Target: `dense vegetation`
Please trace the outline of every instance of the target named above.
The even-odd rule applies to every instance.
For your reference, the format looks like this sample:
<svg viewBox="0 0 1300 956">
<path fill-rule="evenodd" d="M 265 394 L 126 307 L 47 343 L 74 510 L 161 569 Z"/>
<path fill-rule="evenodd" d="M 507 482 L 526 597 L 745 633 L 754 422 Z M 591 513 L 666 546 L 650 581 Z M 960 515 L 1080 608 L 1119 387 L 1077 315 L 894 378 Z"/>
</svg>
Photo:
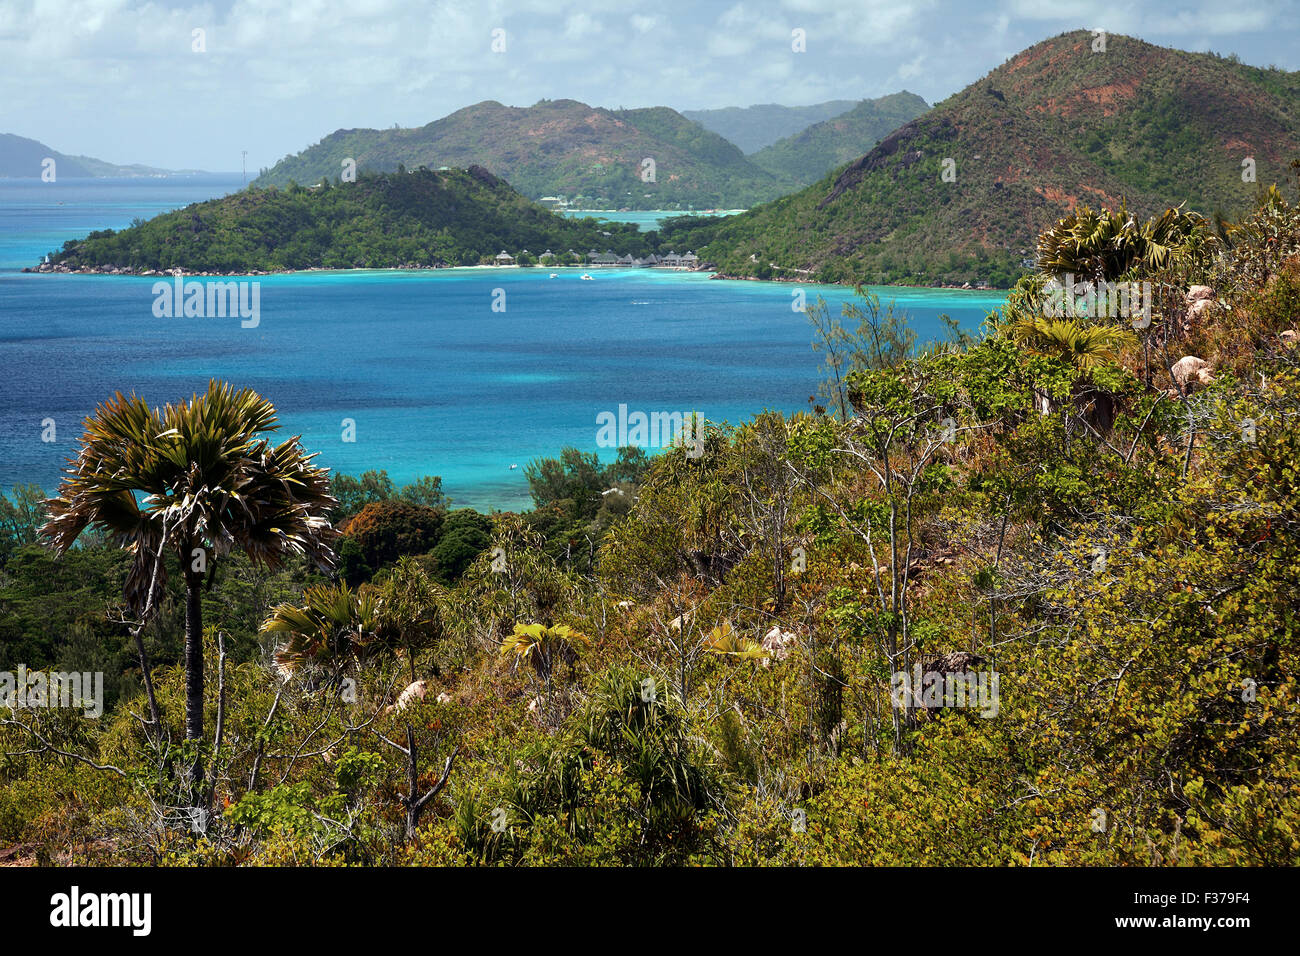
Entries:
<svg viewBox="0 0 1300 956">
<path fill-rule="evenodd" d="M 183 269 L 235 273 L 320 267 L 332 269 L 479 264 L 505 250 L 516 256 L 527 249 L 534 258 L 549 250 L 579 263 L 590 249 L 645 255 L 652 250 L 651 238 L 630 225 L 560 217 L 526 199 L 481 167 L 433 172 L 425 169 L 384 174 L 361 174 L 355 183 L 338 182 L 310 189 L 294 185 L 286 189 L 251 189 L 226 197 L 195 204 L 119 231 L 106 230 L 66 243 L 51 262 L 71 268 L 108 266 L 142 270 Z"/>
<path fill-rule="evenodd" d="M 929 107 L 921 97 L 905 91 L 874 99 L 864 100 L 845 113 L 812 125 L 757 152 L 751 158 L 754 163 L 777 176 L 805 185 L 817 182 L 833 170 L 867 153 L 889 134 L 927 111 Z"/>
<path fill-rule="evenodd" d="M 165 412 L 174 429 L 160 432 L 117 400 L 91 420 L 75 478 L 42 507 L 25 488 L 0 509 L 0 629 L 3 664 L 107 670 L 116 685 L 114 707 L 96 722 L 64 708 L 0 712 L 0 837 L 34 860 L 180 864 L 1295 864 L 1300 861 L 1300 626 L 1294 598 L 1300 572 L 1300 206 L 1275 189 L 1221 235 L 1198 216 L 1174 213 L 1136 229 L 1122 216 L 1080 210 L 1050 227 L 1037 247 L 1045 271 L 1026 278 L 978 337 L 917 350 L 898 314 L 868 297 L 837 318 L 819 303 L 808 316 L 826 368 L 822 404 L 792 418 L 769 412 L 646 460 L 630 449 L 609 465 L 574 452 L 529 467 L 534 512 L 456 518 L 432 478 L 399 491 L 380 473 L 331 481 L 332 501 L 320 500 L 296 442 L 264 447 L 228 409 L 260 409 L 255 397 L 215 390 Z M 1049 281 L 1066 273 L 1096 281 L 1153 283 L 1151 320 L 1046 317 Z M 195 660 L 180 657 L 188 587 L 165 529 L 189 546 L 195 533 L 215 555 L 203 582 L 198 735 L 190 725 Z M 896 690 L 917 665 L 932 674 L 997 674 L 996 696 L 970 708 Z M 122 610 L 134 567 L 157 551 L 171 572 L 145 618 Z M 293 548 L 348 548 L 328 515 L 353 539 L 352 581 L 309 565 Z M 292 511 L 291 529 L 247 517 L 235 500 Z M 274 507 L 258 475 L 305 467 Z M 60 558 L 35 541 L 46 510 L 45 540 L 62 545 L 77 515 L 91 524 Z M 461 562 L 438 556 L 455 524 Z"/>
<path fill-rule="evenodd" d="M 570 100 L 544 100 L 528 108 L 507 107 L 492 100 L 470 106 L 420 128 L 380 130 L 366 129 L 339 130 L 295 156 L 287 157 L 255 179 L 255 186 L 317 183 L 338 176 L 346 159 L 354 160 L 360 170 L 389 173 L 399 167 L 484 166 L 529 197 L 560 196 L 588 208 L 668 209 L 707 208 L 743 208 L 787 193 L 794 184 L 750 163 L 735 145 L 667 107 L 610 111 Z M 643 160 L 655 162 L 653 179 L 643 179 Z"/>
<path fill-rule="evenodd" d="M 1300 149 L 1300 73 L 1250 67 L 1210 54 L 1165 49 L 1118 35 L 1108 36 L 1105 52 L 1093 52 L 1094 35 L 1081 30 L 1038 43 L 889 136 L 865 156 L 798 193 L 728 219 L 700 224 L 687 222 L 665 232 L 665 242 L 701 251 L 728 275 L 919 284 L 983 280 L 1007 288 L 1023 273 L 1022 260 L 1032 259 L 1036 235 L 1078 202 L 1117 207 L 1123 199 L 1137 215 L 1150 215 L 1181 202 L 1206 215 L 1242 207 L 1262 183 L 1279 181 Z M 1244 183 L 1243 159 L 1253 158 L 1255 179 Z"/>
</svg>

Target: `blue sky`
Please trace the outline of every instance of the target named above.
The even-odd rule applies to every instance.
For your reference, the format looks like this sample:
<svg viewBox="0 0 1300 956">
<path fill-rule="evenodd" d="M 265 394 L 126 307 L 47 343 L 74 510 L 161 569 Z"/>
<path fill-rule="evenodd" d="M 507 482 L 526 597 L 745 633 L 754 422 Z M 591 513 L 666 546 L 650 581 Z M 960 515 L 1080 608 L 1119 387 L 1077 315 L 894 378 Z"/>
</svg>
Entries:
<svg viewBox="0 0 1300 956">
<path fill-rule="evenodd" d="M 525 107 L 543 98 L 571 98 L 602 106 L 700 108 L 775 102 L 789 105 L 876 96 L 906 88 L 934 103 L 964 87 L 1027 46 L 1068 29 L 1099 28 L 1182 49 L 1237 53 L 1246 63 L 1300 70 L 1299 0 L 1180 0 L 1094 3 L 1081 0 L 707 0 L 642 2 L 543 0 L 441 0 L 427 3 L 374 0 L 228 0 L 204 3 L 127 0 L 0 0 L 0 130 L 38 139 L 63 152 L 174 168 L 239 169 L 241 150 L 247 150 L 250 172 L 314 143 L 336 128 L 419 126 L 485 98 Z M 797 28 L 806 35 L 806 53 L 793 53 L 790 38 Z M 493 52 L 493 30 L 504 30 L 505 52 Z M 194 30 L 203 30 L 205 52 L 194 52 Z"/>
</svg>

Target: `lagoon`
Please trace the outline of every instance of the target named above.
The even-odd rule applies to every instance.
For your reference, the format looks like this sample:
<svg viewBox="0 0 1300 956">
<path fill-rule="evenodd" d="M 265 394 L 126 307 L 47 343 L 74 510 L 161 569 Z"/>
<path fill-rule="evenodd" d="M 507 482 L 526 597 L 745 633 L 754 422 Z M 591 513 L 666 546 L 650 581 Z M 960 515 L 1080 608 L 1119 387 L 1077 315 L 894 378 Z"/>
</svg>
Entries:
<svg viewBox="0 0 1300 956">
<path fill-rule="evenodd" d="M 593 281 L 582 281 L 582 269 L 477 268 L 416 271 L 310 272 L 259 277 L 260 322 L 243 328 L 239 317 L 157 317 L 152 278 L 18 273 L 42 252 L 96 228 L 124 226 L 144 208 L 191 200 L 142 190 L 106 209 L 104 195 L 84 186 L 82 205 L 63 212 L 12 209 L 0 185 L 0 220 L 9 230 L 0 263 L 0 487 L 26 481 L 54 489 L 64 460 L 73 453 L 82 418 L 119 388 L 158 404 L 187 397 L 215 376 L 260 390 L 280 409 L 284 436 L 299 434 L 321 463 L 350 474 L 383 467 L 398 484 L 436 473 L 458 506 L 518 508 L 529 505 L 524 465 L 569 445 L 613 458 L 597 445 L 600 413 L 698 411 L 711 421 L 739 422 L 768 407 L 788 412 L 806 408 L 819 378 L 807 317 L 793 310 L 791 285 L 709 279 L 706 274 L 634 269 L 592 269 Z M 892 288 L 875 290 L 908 312 L 922 342 L 940 336 L 942 311 L 973 329 L 1004 300 L 1000 293 Z M 849 289 L 803 285 L 809 300 L 847 301 Z"/>
</svg>

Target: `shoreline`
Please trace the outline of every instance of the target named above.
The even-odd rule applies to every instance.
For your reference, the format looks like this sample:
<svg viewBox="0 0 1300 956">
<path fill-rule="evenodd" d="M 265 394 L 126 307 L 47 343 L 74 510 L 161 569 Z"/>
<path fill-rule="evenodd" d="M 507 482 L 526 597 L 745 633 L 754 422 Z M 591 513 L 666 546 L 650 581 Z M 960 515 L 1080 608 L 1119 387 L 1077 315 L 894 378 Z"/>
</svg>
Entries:
<svg viewBox="0 0 1300 956">
<path fill-rule="evenodd" d="M 654 273 L 707 273 L 710 280 L 830 286 L 852 289 L 859 283 L 845 282 L 820 282 L 806 278 L 774 277 L 763 278 L 728 273 L 705 267 L 690 269 L 675 267 L 622 267 L 579 265 L 524 266 L 516 265 L 477 264 L 470 266 L 433 266 L 409 264 L 379 267 L 354 267 L 335 269 L 312 267 L 301 269 L 234 271 L 191 271 L 177 267 L 169 270 L 142 269 L 114 266 L 84 266 L 73 269 L 63 265 L 42 263 L 36 267 L 23 267 L 19 274 L 61 275 L 124 276 L 142 278 L 229 278 L 295 275 L 311 273 L 422 272 L 478 269 L 483 270 L 508 270 L 529 269 L 541 272 L 553 270 L 580 270 L 587 272 L 638 270 Z M 1012 290 L 993 287 L 981 288 L 969 285 L 940 284 L 862 283 L 864 287 L 978 292 L 985 293 L 1008 293 Z"/>
</svg>

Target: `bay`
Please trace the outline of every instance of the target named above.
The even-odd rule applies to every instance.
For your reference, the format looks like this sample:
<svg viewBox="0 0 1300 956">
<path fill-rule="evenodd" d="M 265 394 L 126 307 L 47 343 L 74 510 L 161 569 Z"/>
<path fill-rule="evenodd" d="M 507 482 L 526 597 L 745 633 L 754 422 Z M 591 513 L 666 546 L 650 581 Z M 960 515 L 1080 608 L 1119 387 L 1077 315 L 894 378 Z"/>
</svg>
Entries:
<svg viewBox="0 0 1300 956">
<path fill-rule="evenodd" d="M 242 328 L 239 318 L 161 318 L 154 316 L 153 278 L 20 274 L 16 270 L 67 239 L 193 201 L 172 182 L 156 187 L 86 184 L 61 207 L 33 209 L 0 185 L 0 357 L 0 487 L 31 481 L 51 491 L 79 436 L 81 420 L 115 391 L 136 392 L 155 405 L 186 398 L 214 377 L 255 388 L 278 406 L 285 436 L 299 435 L 321 463 L 350 474 L 383 467 L 398 484 L 437 474 L 458 506 L 524 508 L 529 502 L 524 466 L 570 445 L 612 460 L 614 452 L 596 445 L 599 413 L 697 411 L 710 420 L 739 422 L 768 407 L 788 412 L 807 408 L 819 377 L 807 317 L 793 309 L 791 285 L 710 279 L 705 273 L 592 269 L 593 281 L 581 280 L 582 269 L 475 268 L 419 271 L 310 272 L 260 277 L 260 316 L 256 328 Z M 973 329 L 1004 299 L 1000 293 L 892 288 L 875 290 L 908 312 L 922 342 L 941 336 L 940 312 Z M 801 286 L 810 302 L 820 294 L 833 304 L 851 298 L 849 289 Z M 228 184 L 191 185 L 191 192 L 227 188 Z"/>
</svg>

